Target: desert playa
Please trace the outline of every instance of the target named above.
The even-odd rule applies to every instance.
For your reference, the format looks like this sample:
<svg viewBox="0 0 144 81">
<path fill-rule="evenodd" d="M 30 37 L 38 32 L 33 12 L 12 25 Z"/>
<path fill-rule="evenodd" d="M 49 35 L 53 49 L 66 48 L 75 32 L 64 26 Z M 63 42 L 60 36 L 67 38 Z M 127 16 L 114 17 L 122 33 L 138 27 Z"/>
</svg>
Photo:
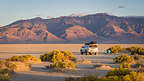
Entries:
<svg viewBox="0 0 144 81">
<path fill-rule="evenodd" d="M 1 59 L 5 59 L 11 57 L 15 55 L 26 55 L 26 54 L 38 57 L 40 57 L 40 55 L 51 51 L 55 49 L 63 50 L 67 50 L 72 51 L 73 55 L 74 54 L 78 61 L 83 59 L 87 59 L 91 61 L 92 62 L 84 63 L 78 63 L 76 64 L 76 68 L 74 71 L 60 72 L 51 71 L 51 70 L 45 68 L 45 66 L 49 64 L 49 62 L 43 62 L 39 64 L 32 64 L 31 66 L 31 70 L 29 71 L 19 71 L 15 73 L 16 74 L 12 76 L 11 81 L 59 81 L 64 81 L 66 77 L 78 77 L 90 74 L 92 74 L 100 76 L 104 76 L 109 70 L 110 69 L 97 69 L 93 68 L 93 64 L 96 63 L 104 64 L 108 65 L 112 68 L 120 67 L 119 66 L 119 64 L 114 64 L 113 59 L 113 58 L 117 56 L 118 55 L 107 55 L 103 54 L 103 51 L 108 48 L 115 45 L 119 45 L 122 47 L 132 47 L 130 46 L 144 47 L 144 44 L 98 44 L 99 52 L 97 56 L 93 55 L 80 55 L 80 49 L 83 44 L 0 44 L 0 57 Z"/>
</svg>

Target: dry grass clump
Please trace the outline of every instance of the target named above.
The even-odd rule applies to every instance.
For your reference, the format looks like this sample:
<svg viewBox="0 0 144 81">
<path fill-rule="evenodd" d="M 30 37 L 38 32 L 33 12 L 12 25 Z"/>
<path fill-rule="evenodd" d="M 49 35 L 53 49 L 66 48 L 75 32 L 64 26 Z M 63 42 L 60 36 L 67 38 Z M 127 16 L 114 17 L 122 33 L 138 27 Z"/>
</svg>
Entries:
<svg viewBox="0 0 144 81">
<path fill-rule="evenodd" d="M 12 70 L 15 71 L 30 71 L 30 64 L 37 64 L 41 63 L 41 59 L 38 58 L 30 55 L 25 55 L 21 56 L 12 56 L 12 57 L 7 59 L 7 62 L 15 66 L 16 67 Z"/>
<path fill-rule="evenodd" d="M 12 72 L 15 68 L 16 67 L 14 63 L 13 65 L 11 62 L 4 60 L 0 60 L 0 68 L 1 70 L 6 69 L 10 72 Z"/>
<path fill-rule="evenodd" d="M 89 60 L 85 58 L 81 58 L 83 59 L 78 62 L 80 64 L 89 64 L 93 63 Z"/>
<path fill-rule="evenodd" d="M 135 54 L 134 57 L 135 60 L 140 60 L 144 58 L 140 55 L 138 54 Z"/>
<path fill-rule="evenodd" d="M 14 70 L 15 69 L 15 65 L 10 63 L 11 62 L 8 62 L 4 60 L 0 60 L 0 81 L 9 81 L 10 77 L 10 75 L 14 73 L 13 69 Z"/>
<path fill-rule="evenodd" d="M 113 69 L 109 66 L 104 64 L 97 63 L 92 66 L 95 68 L 97 69 L 95 70 L 109 70 Z"/>
<path fill-rule="evenodd" d="M 144 68 L 144 60 L 139 60 L 135 63 L 135 67 L 140 67 Z"/>
<path fill-rule="evenodd" d="M 49 65 L 45 67 L 48 67 L 46 68 L 57 69 L 62 69 L 60 70 L 67 69 L 71 69 L 71 70 L 75 69 L 75 65 L 74 61 L 76 60 L 73 54 L 71 53 L 73 52 L 67 51 L 53 50 L 53 51 L 46 54 L 40 56 L 41 60 L 44 61 L 48 61 L 53 63 Z"/>
<path fill-rule="evenodd" d="M 7 69 L 9 73 L 10 72 L 21 71 L 29 71 L 30 69 L 30 65 L 26 63 L 22 62 L 18 62 L 14 61 L 16 62 L 12 61 L 1 60 L 0 63 L 0 69 Z"/>
<path fill-rule="evenodd" d="M 106 65 L 101 65 L 100 67 L 96 67 L 96 70 L 111 70 L 112 68 L 110 66 Z"/>
<path fill-rule="evenodd" d="M 10 58 L 6 60 L 11 61 L 23 62 L 31 64 L 37 64 L 41 63 L 41 59 L 38 58 L 30 55 L 25 55 L 21 56 L 13 56 Z"/>
<path fill-rule="evenodd" d="M 10 63 L 15 65 L 14 71 L 30 71 L 30 65 L 26 63 L 22 62 L 13 62 L 11 61 Z"/>
</svg>

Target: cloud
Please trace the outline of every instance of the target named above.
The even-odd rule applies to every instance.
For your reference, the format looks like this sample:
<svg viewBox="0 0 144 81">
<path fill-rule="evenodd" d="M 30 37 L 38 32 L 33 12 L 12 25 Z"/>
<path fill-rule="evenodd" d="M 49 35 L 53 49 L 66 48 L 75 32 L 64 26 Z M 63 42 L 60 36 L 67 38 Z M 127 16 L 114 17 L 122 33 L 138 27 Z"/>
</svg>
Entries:
<svg viewBox="0 0 144 81">
<path fill-rule="evenodd" d="M 119 8 L 124 8 L 126 7 L 121 5 L 119 6 L 117 7 Z"/>
</svg>

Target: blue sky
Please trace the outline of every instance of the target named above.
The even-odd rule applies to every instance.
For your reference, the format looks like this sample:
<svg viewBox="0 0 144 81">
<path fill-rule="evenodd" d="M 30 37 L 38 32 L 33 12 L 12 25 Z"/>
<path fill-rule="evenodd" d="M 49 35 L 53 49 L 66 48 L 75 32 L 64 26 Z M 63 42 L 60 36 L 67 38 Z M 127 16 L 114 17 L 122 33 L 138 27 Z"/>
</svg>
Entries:
<svg viewBox="0 0 144 81">
<path fill-rule="evenodd" d="M 33 18 L 39 16 L 43 18 L 47 18 L 48 16 L 53 17 L 66 16 L 70 15 L 74 13 L 84 13 L 88 14 L 103 13 L 105 12 L 113 15 L 120 16 L 144 16 L 144 0 L 0 0 L 0 25 L 3 26 L 11 23 L 17 20 L 24 19 L 28 19 Z"/>
</svg>

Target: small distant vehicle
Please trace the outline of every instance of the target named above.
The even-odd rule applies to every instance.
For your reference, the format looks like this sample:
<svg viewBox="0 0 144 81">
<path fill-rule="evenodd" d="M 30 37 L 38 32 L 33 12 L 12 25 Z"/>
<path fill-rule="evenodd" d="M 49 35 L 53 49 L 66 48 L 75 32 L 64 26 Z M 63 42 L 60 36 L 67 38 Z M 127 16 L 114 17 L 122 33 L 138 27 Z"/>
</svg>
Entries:
<svg viewBox="0 0 144 81">
<path fill-rule="evenodd" d="M 98 44 L 94 41 L 90 41 L 92 42 L 85 43 L 85 45 L 81 47 L 80 52 L 82 56 L 84 54 L 89 55 L 97 55 L 98 53 Z"/>
<path fill-rule="evenodd" d="M 104 54 L 112 54 L 111 50 L 107 50 L 109 49 L 105 50 L 104 49 Z"/>
</svg>

